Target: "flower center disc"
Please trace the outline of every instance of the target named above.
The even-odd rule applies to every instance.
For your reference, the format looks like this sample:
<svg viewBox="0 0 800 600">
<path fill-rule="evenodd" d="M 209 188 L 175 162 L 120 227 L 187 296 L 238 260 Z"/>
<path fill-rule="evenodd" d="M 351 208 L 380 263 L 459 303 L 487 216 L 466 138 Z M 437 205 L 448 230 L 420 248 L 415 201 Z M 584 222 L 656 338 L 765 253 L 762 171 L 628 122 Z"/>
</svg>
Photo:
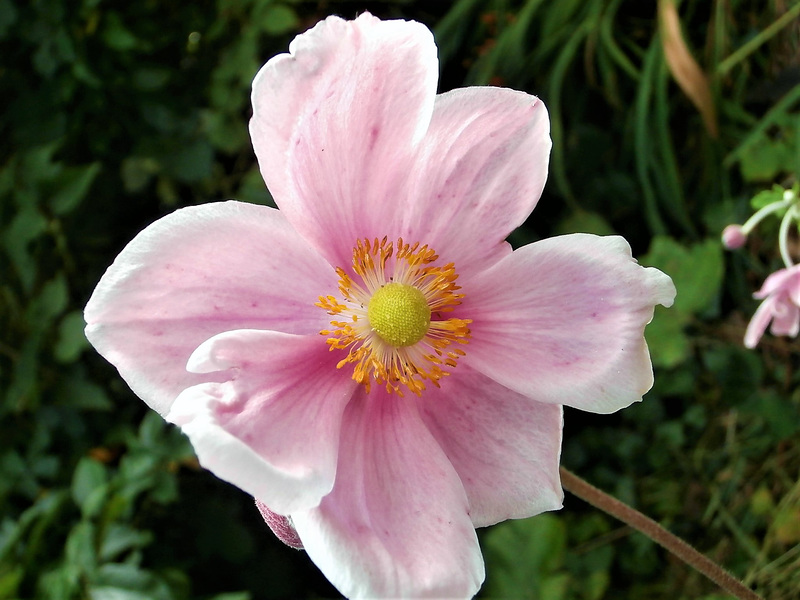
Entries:
<svg viewBox="0 0 800 600">
<path fill-rule="evenodd" d="M 402 397 L 404 389 L 420 396 L 428 384 L 439 387 L 439 381 L 450 373 L 465 352 L 461 347 L 469 342 L 471 319 L 445 316 L 460 305 L 464 294 L 460 292 L 454 263 L 437 264 L 439 257 L 428 245 L 409 244 L 398 238 L 396 244 L 385 238 L 357 239 L 353 251 L 352 274 L 337 266 L 339 299 L 333 295 L 320 296 L 315 305 L 327 311 L 333 318 L 330 322 L 331 327 L 320 331 L 331 350 L 346 350 L 348 354 L 337 363 L 337 368 L 353 364 L 353 380 L 363 384 L 368 394 L 373 382 Z"/>
<path fill-rule="evenodd" d="M 431 319 L 431 310 L 425 297 L 421 291 L 414 286 L 398 283 L 389 283 L 376 290 L 369 302 L 367 312 L 368 319 L 373 330 L 387 343 L 396 347 L 405 347 L 410 346 L 422 340 L 428 331 Z"/>
</svg>

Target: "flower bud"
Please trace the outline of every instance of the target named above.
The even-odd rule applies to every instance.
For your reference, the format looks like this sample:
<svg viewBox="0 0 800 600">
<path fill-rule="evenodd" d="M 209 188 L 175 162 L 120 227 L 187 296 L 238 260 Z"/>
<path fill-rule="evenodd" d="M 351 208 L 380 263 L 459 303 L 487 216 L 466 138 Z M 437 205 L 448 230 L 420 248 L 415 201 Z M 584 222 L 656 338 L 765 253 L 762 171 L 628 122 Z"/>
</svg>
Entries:
<svg viewBox="0 0 800 600">
<path fill-rule="evenodd" d="M 732 224 L 725 227 L 722 233 L 722 242 L 725 247 L 730 250 L 741 248 L 745 243 L 748 238 L 741 225 Z"/>
</svg>

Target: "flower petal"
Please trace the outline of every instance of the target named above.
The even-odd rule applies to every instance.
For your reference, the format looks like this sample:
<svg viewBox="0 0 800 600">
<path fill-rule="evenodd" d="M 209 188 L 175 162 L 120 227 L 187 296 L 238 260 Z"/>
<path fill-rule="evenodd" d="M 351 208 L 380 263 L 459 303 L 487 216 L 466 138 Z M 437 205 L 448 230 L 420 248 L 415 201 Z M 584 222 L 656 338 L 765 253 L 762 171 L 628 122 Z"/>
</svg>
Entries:
<svg viewBox="0 0 800 600">
<path fill-rule="evenodd" d="M 773 335 L 780 336 L 787 336 L 796 337 L 800 331 L 800 308 L 792 303 L 788 293 L 782 291 L 778 296 L 772 310 L 774 318 L 771 325 L 770 330 Z"/>
<path fill-rule="evenodd" d="M 272 58 L 260 71 L 253 82 L 251 136 L 263 176 L 278 205 L 299 232 L 318 247 L 334 266 L 348 266 L 352 259 L 352 249 L 357 239 L 385 235 L 384 224 L 391 221 L 400 201 L 398 189 L 410 169 L 413 149 L 422 137 L 430 121 L 438 77 L 438 62 L 432 34 L 423 24 L 404 21 L 381 21 L 366 12 L 352 22 L 331 16 L 291 42 L 289 53 Z"/>
<path fill-rule="evenodd" d="M 760 290 L 754 294 L 754 298 L 758 299 L 762 299 L 782 289 L 787 290 L 791 290 L 800 291 L 800 265 L 792 266 L 794 267 L 781 269 L 769 275 L 766 279 Z"/>
<path fill-rule="evenodd" d="M 467 500 L 457 474 L 421 420 L 413 401 L 375 389 L 368 395 L 359 392 L 345 411 L 342 439 L 348 441 L 340 448 L 339 465 L 335 487 L 317 508 L 290 515 L 309 555 L 333 584 L 348 598 L 405 597 L 469 598 L 477 592 L 484 577 L 483 564 L 476 535 L 468 514 Z"/>
<path fill-rule="evenodd" d="M 412 171 L 406 200 L 410 208 L 403 213 L 404 221 L 400 234 L 407 240 L 430 244 L 446 262 L 455 261 L 461 276 L 483 270 L 510 252 L 510 247 L 505 241 L 508 235 L 525 221 L 537 203 L 546 181 L 551 144 L 547 109 L 538 98 L 514 90 L 486 87 L 472 87 L 456 90 L 437 96 L 432 121 Z"/>
<path fill-rule="evenodd" d="M 155 222 L 130 242 L 103 276 L 85 309 L 86 335 L 95 348 L 116 367 L 133 391 L 159 413 L 165 414 L 177 395 L 185 388 L 206 381 L 220 379 L 213 376 L 200 377 L 187 372 L 184 366 L 195 347 L 218 332 L 244 328 L 273 329 L 290 333 L 317 333 L 329 324 L 326 312 L 313 306 L 319 295 L 336 287 L 336 275 L 327 263 L 296 233 L 276 209 L 228 201 L 181 209 Z"/>
<path fill-rule="evenodd" d="M 630 248 L 623 238 L 575 234 L 540 241 L 517 250 L 494 267 L 463 284 L 466 296 L 458 315 L 474 319 L 471 325 L 472 337 L 462 361 L 509 388 L 540 402 L 568 405 L 593 412 L 610 413 L 639 400 L 653 382 L 651 362 L 643 334 L 644 327 L 652 318 L 655 304 L 671 305 L 676 290 L 669 277 L 654 268 L 643 268 L 632 259 Z"/>
<path fill-rule="evenodd" d="M 504 387 L 465 365 L 459 365 L 452 375 L 443 381 L 440 389 L 428 389 L 418 403 L 421 415 L 458 473 L 468 497 L 472 522 L 476 527 L 487 526 L 506 519 L 528 517 L 547 511 L 561 508 L 563 497 L 559 473 L 559 464 L 563 421 L 561 406 L 536 402 Z"/>
<path fill-rule="evenodd" d="M 750 321 L 746 330 L 744 341 L 746 347 L 751 349 L 756 347 L 773 318 L 778 297 L 774 295 L 766 298 L 759 306 Z"/>
<path fill-rule="evenodd" d="M 220 478 L 248 492 L 275 512 L 283 515 L 315 506 L 332 489 L 335 476 L 342 412 L 358 384 L 336 368 L 337 359 L 320 336 L 299 336 L 269 331 L 242 330 L 223 333 L 202 344 L 191 357 L 189 365 L 194 371 L 224 370 L 233 376 L 225 383 L 206 383 L 186 389 L 176 400 L 165 419 L 178 425 L 191 441 L 201 464 Z"/>
</svg>

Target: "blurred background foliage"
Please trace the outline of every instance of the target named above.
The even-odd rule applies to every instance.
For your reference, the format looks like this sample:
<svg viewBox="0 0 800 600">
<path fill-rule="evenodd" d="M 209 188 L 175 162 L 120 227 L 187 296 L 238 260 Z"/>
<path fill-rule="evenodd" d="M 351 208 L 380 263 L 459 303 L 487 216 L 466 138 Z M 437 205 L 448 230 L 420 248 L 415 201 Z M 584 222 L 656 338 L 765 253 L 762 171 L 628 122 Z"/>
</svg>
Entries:
<svg viewBox="0 0 800 600">
<path fill-rule="evenodd" d="M 755 352 L 741 346 L 746 323 L 756 306 L 750 295 L 780 263 L 773 231 L 763 227 L 745 250 L 724 256 L 718 241 L 723 225 L 748 217 L 751 197 L 774 184 L 792 186 L 800 172 L 800 2 L 785 0 L 558 0 L 490 0 L 366 2 L 236 0 L 116 3 L 100 0 L 0 0 L 0 472 L 0 598 L 140 600 L 311 598 L 337 595 L 303 554 L 286 549 L 272 537 L 247 496 L 200 470 L 186 439 L 140 403 L 83 338 L 82 308 L 104 269 L 140 229 L 176 207 L 228 198 L 270 204 L 248 140 L 249 86 L 259 66 L 302 31 L 330 13 L 350 18 L 366 9 L 383 18 L 414 18 L 434 29 L 440 50 L 443 90 L 465 85 L 505 85 L 542 96 L 551 112 L 554 147 L 549 185 L 534 215 L 511 239 L 516 245 L 568 231 L 624 234 L 643 263 L 664 269 L 679 288 L 675 307 L 658 313 L 647 334 L 656 367 L 656 384 L 643 403 L 609 417 L 567 411 L 563 461 L 569 468 L 663 523 L 773 600 L 800 598 L 800 365 L 797 340 L 766 337 Z M 568 495 L 563 511 L 481 531 L 488 572 L 484 597 L 560 599 L 725 598 L 722 592 L 644 538 Z"/>
</svg>

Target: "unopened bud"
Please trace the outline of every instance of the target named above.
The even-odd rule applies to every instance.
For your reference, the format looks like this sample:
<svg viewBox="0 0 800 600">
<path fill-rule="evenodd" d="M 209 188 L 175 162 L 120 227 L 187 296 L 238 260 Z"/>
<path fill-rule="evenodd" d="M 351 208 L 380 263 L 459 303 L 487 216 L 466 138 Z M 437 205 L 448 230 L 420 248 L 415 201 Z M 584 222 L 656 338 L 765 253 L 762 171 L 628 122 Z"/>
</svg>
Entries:
<svg viewBox="0 0 800 600">
<path fill-rule="evenodd" d="M 745 234 L 741 225 L 733 224 L 726 226 L 722 233 L 722 242 L 725 247 L 730 250 L 741 248 L 745 243 L 747 239 L 747 235 Z"/>
</svg>

